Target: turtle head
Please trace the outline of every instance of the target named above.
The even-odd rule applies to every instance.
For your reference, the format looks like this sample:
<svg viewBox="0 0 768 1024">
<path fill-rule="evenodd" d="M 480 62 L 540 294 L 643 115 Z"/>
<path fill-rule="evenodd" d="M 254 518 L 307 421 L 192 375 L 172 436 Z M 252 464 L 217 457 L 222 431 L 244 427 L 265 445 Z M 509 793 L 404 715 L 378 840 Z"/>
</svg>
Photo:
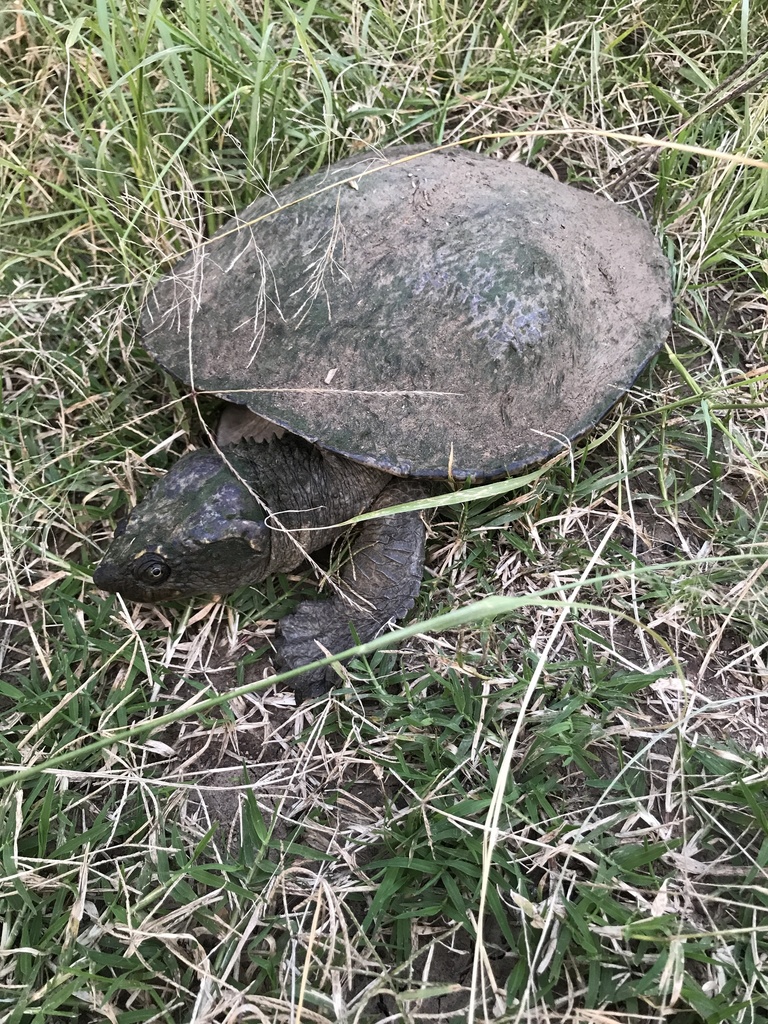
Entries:
<svg viewBox="0 0 768 1024">
<path fill-rule="evenodd" d="M 203 594 L 228 593 L 246 584 L 259 582 L 266 576 L 270 560 L 270 530 L 264 523 L 264 508 L 216 452 L 200 450 L 184 456 L 118 526 L 114 538 L 93 576 L 96 587 L 139 601 L 154 602 Z"/>
</svg>

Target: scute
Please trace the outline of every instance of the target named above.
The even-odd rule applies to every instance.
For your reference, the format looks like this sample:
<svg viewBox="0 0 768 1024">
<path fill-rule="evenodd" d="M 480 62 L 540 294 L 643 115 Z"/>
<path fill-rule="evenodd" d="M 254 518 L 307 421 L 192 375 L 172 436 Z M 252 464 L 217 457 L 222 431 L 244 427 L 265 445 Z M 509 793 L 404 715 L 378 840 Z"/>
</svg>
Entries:
<svg viewBox="0 0 768 1024">
<path fill-rule="evenodd" d="M 670 269 L 648 226 L 625 209 L 520 165 L 454 149 L 438 152 L 398 146 L 379 156 L 353 157 L 257 200 L 158 282 L 142 313 L 143 341 L 163 366 L 192 387 L 224 396 L 322 446 L 399 475 L 491 479 L 545 457 L 593 425 L 627 389 L 667 336 L 671 318 Z"/>
</svg>

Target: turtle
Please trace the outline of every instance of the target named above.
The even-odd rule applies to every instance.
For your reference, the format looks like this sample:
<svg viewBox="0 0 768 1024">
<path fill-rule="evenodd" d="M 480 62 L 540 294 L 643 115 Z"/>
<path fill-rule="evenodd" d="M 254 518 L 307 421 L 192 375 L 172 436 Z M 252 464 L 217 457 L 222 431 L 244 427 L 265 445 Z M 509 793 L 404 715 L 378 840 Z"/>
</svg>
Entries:
<svg viewBox="0 0 768 1024">
<path fill-rule="evenodd" d="M 494 480 L 552 455 L 593 426 L 629 388 L 668 335 L 672 309 L 670 265 L 646 222 L 618 205 L 513 161 L 462 149 L 400 147 L 353 156 L 258 198 L 158 281 L 144 303 L 140 318 L 141 341 L 160 365 L 195 391 L 214 394 L 246 415 L 225 414 L 216 445 L 186 453 L 123 520 L 93 577 L 96 586 L 137 601 L 155 602 L 205 594 L 222 594 L 296 568 L 309 554 L 347 534 L 349 518 L 409 501 L 437 482 Z M 418 512 L 406 511 L 371 518 L 350 538 L 350 555 L 332 597 L 303 601 L 280 624 L 275 646 L 278 669 L 296 668 L 368 640 L 412 608 L 421 586 L 426 528 Z M 336 677 L 326 668 L 299 673 L 293 684 L 298 700 L 323 695 Z"/>
</svg>

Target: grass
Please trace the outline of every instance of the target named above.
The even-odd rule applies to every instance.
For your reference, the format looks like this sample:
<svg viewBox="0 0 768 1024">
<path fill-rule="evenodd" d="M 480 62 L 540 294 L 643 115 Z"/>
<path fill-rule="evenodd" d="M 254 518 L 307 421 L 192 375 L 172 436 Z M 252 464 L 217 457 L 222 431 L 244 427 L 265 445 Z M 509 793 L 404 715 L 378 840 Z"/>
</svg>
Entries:
<svg viewBox="0 0 768 1024">
<path fill-rule="evenodd" d="M 0 438 L 2 847 L 0 1021 L 349 1021 L 761 1021 L 768 1008 L 766 757 L 766 452 L 768 181 L 766 170 L 674 148 L 648 151 L 595 129 L 765 159 L 768 67 L 760 5 L 694 0 L 679 11 L 667 4 L 450 2 L 218 3 L 208 0 L 36 4 L 17 0 L 1 15 L 0 268 Z M 268 677 L 273 623 L 314 585 L 308 578 L 279 578 L 222 602 L 160 608 L 126 606 L 93 590 L 89 578 L 118 510 L 135 499 L 201 433 L 194 404 L 134 343 L 135 316 L 149 280 L 251 198 L 353 151 L 395 141 L 448 142 L 486 134 L 483 149 L 517 158 L 651 215 L 674 268 L 677 303 L 672 339 L 623 404 L 566 456 L 536 469 L 506 494 L 444 507 L 431 524 L 427 576 L 411 630 L 352 661 L 328 702 L 296 712 L 286 691 L 264 685 L 211 707 L 211 692 Z M 236 842 L 208 822 L 188 787 L 224 778 L 233 796 L 224 811 Z M 452 611 L 429 629 L 419 622 Z"/>
</svg>

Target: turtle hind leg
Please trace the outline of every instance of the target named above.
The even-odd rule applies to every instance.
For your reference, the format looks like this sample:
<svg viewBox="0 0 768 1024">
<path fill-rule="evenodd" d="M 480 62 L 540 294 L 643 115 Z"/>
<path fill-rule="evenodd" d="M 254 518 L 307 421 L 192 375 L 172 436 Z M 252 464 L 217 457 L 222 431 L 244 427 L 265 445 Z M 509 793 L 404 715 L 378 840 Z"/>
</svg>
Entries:
<svg viewBox="0 0 768 1024">
<path fill-rule="evenodd" d="M 425 527 L 418 511 L 380 517 L 365 523 L 353 540 L 351 557 L 342 570 L 340 584 L 343 595 L 337 593 L 329 599 L 304 601 L 280 623 L 280 636 L 276 644 L 278 665 L 283 670 L 294 668 L 325 656 L 325 650 L 335 654 L 354 645 L 356 636 L 361 644 L 374 638 L 389 621 L 401 619 L 412 608 L 421 585 L 424 563 Z M 336 676 L 332 668 L 327 667 L 303 673 L 291 684 L 295 690 L 297 702 L 324 694 L 332 687 Z M 416 499 L 425 492 L 420 485 L 393 479 L 375 502 L 373 510 Z"/>
</svg>

